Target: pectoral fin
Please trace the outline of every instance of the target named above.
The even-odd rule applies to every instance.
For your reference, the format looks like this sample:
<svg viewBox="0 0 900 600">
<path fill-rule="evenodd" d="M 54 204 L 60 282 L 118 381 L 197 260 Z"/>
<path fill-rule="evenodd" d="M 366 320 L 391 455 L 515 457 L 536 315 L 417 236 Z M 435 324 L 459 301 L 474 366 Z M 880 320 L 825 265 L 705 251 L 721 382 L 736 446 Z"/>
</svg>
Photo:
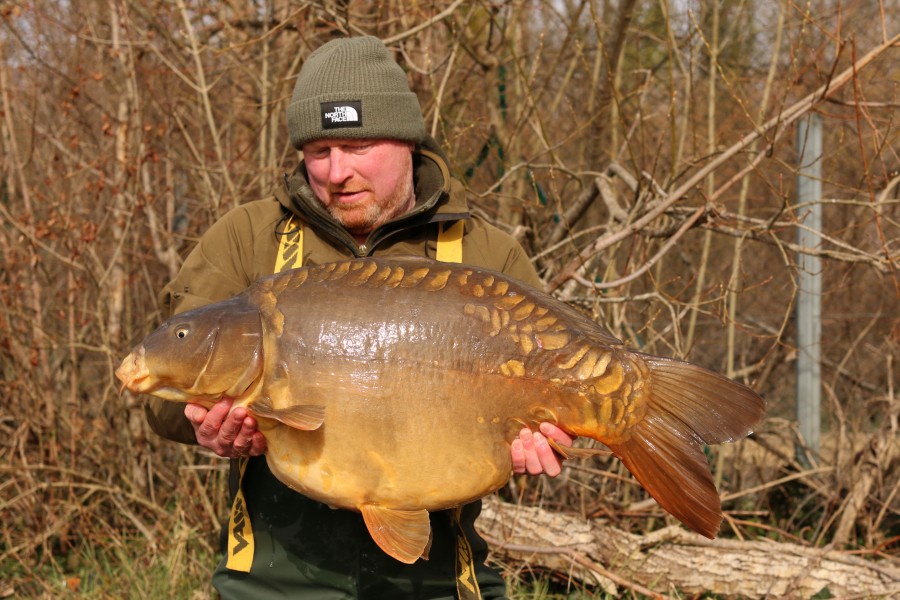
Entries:
<svg viewBox="0 0 900 600">
<path fill-rule="evenodd" d="M 247 405 L 247 410 L 254 416 L 276 420 L 290 427 L 301 430 L 314 430 L 319 428 L 324 421 L 325 407 L 320 405 L 296 405 L 280 409 L 274 408 L 268 398 L 261 398 Z"/>
<path fill-rule="evenodd" d="M 426 559 L 431 540 L 431 530 L 428 510 L 398 510 L 371 504 L 365 504 L 360 509 L 370 534 L 374 540 L 384 552 L 402 562 L 411 564 L 420 558 Z"/>
</svg>

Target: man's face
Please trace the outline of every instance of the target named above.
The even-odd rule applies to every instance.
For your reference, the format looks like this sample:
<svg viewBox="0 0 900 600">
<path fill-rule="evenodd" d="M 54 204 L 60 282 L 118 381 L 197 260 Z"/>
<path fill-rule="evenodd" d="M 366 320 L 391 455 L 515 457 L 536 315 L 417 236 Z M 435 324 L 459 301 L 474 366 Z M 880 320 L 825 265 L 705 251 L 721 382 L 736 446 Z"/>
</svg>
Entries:
<svg viewBox="0 0 900 600">
<path fill-rule="evenodd" d="M 363 237 L 382 224 L 408 211 L 414 204 L 412 168 L 412 143 L 393 140 L 352 140 L 322 139 L 305 144 L 302 148 L 310 185 L 317 197 L 331 214 L 354 236 Z"/>
</svg>

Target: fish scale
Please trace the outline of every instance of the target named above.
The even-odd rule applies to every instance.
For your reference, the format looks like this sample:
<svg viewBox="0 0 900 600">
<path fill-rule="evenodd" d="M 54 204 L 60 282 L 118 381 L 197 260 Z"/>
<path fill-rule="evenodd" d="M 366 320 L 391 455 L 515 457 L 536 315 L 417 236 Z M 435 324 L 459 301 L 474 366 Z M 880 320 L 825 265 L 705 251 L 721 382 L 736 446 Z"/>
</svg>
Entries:
<svg viewBox="0 0 900 600">
<path fill-rule="evenodd" d="M 507 376 L 530 376 L 538 372 L 550 377 L 561 384 L 565 381 L 580 380 L 593 387 L 604 399 L 594 405 L 584 396 L 585 406 L 580 407 L 585 420 L 592 424 L 586 428 L 602 428 L 601 437 L 619 434 L 642 417 L 643 412 L 640 408 L 644 398 L 641 392 L 648 371 L 640 362 L 619 357 L 613 364 L 613 351 L 601 352 L 583 340 L 573 341 L 569 329 L 548 307 L 526 300 L 526 296 L 516 292 L 510 293 L 509 283 L 489 275 L 473 283 L 467 278 L 465 283 L 460 285 L 460 291 L 487 301 L 483 305 L 470 302 L 463 305 L 463 313 L 483 322 L 485 333 L 490 336 L 509 335 L 517 344 L 522 357 L 507 360 L 499 366 L 500 373 Z M 544 350 L 559 350 L 557 354 L 541 353 L 540 364 L 532 365 L 528 358 L 535 349 Z M 611 374 L 606 371 L 612 362 L 613 368 Z M 626 363 L 630 377 L 625 377 Z M 559 374 L 553 376 L 553 365 Z"/>
<path fill-rule="evenodd" d="M 568 433 L 597 439 L 618 457 L 659 504 L 689 527 L 713 538 L 723 515 L 701 445 L 741 439 L 763 417 L 765 404 L 753 390 L 698 366 L 629 349 L 597 323 L 565 303 L 496 272 L 413 257 L 353 259 L 293 270 L 263 278 L 235 298 L 174 316 L 147 337 L 123 361 L 116 374 L 128 389 L 178 402 L 198 401 L 209 405 L 227 393 L 256 418 L 267 440 L 267 462 L 274 475 L 294 490 L 333 507 L 361 512 L 376 543 L 389 555 L 409 564 L 424 556 L 430 536 L 428 512 L 455 507 L 488 494 L 506 483 L 511 473 L 510 444 L 521 427 L 552 421 Z M 590 456 L 601 450 L 554 447 L 566 457 Z"/>
</svg>

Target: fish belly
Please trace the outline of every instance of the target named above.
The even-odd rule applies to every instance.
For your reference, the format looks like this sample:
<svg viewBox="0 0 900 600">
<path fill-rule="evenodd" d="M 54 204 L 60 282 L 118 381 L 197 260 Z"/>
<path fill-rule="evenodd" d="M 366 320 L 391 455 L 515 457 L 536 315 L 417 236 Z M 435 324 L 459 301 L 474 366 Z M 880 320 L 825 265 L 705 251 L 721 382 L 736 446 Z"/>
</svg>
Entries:
<svg viewBox="0 0 900 600">
<path fill-rule="evenodd" d="M 532 383 L 530 391 L 504 377 L 492 374 L 477 374 L 434 368 L 403 369 L 394 363 L 378 368 L 338 369 L 333 362 L 325 361 L 320 371 L 290 386 L 296 398 L 315 399 L 326 406 L 324 424 L 315 431 L 302 431 L 279 425 L 264 432 L 269 442 L 268 462 L 274 474 L 294 490 L 335 507 L 352 508 L 371 503 L 407 510 L 438 510 L 456 506 L 483 496 L 506 484 L 511 472 L 509 442 L 522 425 L 539 394 L 534 393 L 543 385 Z"/>
</svg>

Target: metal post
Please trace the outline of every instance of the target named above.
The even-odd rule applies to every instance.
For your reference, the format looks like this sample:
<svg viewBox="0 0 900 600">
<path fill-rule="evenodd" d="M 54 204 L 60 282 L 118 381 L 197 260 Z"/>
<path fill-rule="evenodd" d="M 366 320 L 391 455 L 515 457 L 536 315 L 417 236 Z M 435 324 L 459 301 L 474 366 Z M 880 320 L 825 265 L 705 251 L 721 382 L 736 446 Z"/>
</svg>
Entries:
<svg viewBox="0 0 900 600">
<path fill-rule="evenodd" d="M 821 258 L 800 252 L 798 256 L 798 291 L 796 315 L 797 323 L 797 416 L 800 432 L 813 456 L 817 456 L 820 448 L 821 400 Z M 812 114 L 805 120 L 798 121 L 797 140 L 799 160 L 797 188 L 798 215 L 803 217 L 797 235 L 797 242 L 801 248 L 819 248 L 822 222 L 821 205 L 822 192 L 821 175 L 822 137 L 821 122 L 818 115 Z M 802 452 L 798 450 L 798 456 L 804 463 L 808 462 Z"/>
</svg>

